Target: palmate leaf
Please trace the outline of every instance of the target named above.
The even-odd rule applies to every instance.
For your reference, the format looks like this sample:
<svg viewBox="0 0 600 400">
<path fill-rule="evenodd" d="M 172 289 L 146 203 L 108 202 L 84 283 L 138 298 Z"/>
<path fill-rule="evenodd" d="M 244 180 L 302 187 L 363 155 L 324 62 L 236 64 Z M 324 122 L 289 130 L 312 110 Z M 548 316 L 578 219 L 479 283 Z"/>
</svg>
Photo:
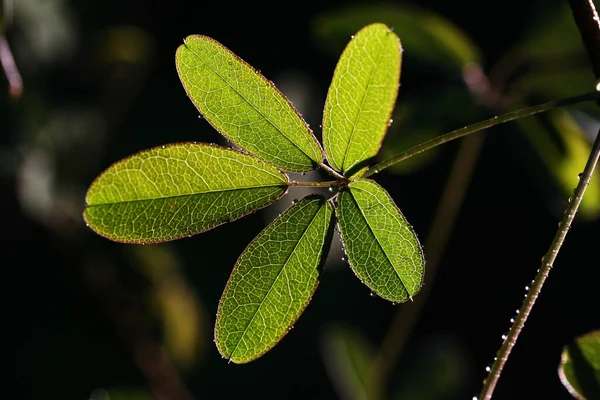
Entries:
<svg viewBox="0 0 600 400">
<path fill-rule="evenodd" d="M 289 330 L 308 304 L 319 281 L 320 269 L 326 257 L 333 226 L 333 206 L 321 196 L 308 196 L 290 208 L 273 222 L 254 239 L 238 259 L 221 299 L 218 310 L 215 331 L 215 341 L 221 354 L 235 363 L 246 363 L 259 357 L 275 345 Z"/>
<path fill-rule="evenodd" d="M 365 162 L 376 155 L 389 125 L 391 114 L 397 97 L 401 63 L 401 46 L 399 38 L 384 24 L 376 23 L 362 28 L 348 44 L 341 56 L 336 67 L 326 100 L 322 124 L 323 132 L 323 142 L 327 158 L 332 167 L 349 177 L 359 177 L 366 168 Z"/>
<path fill-rule="evenodd" d="M 201 143 L 180 143 L 146 150 L 115 163 L 102 173 L 89 188 L 86 198 L 85 220 L 96 233 L 118 242 L 146 243 L 167 241 L 199 233 L 239 218 L 268 205 L 280 198 L 287 191 L 288 177 L 272 165 L 238 151 Z"/>
<path fill-rule="evenodd" d="M 382 298 L 395 302 L 405 302 L 417 293 L 422 285 L 424 273 L 424 258 L 421 246 L 415 233 L 389 195 L 384 189 L 372 180 L 360 179 L 349 184 L 348 188 L 340 192 L 337 201 L 337 213 L 339 228 L 350 265 L 361 281 Z"/>
<path fill-rule="evenodd" d="M 310 171 L 323 161 L 323 151 L 310 129 L 288 100 L 276 88 L 270 81 L 220 43 L 209 37 L 194 34 L 185 38 L 185 43 L 176 50 L 176 66 L 179 77 L 189 97 L 197 108 L 210 124 L 224 136 L 243 149 L 287 171 Z"/>
</svg>

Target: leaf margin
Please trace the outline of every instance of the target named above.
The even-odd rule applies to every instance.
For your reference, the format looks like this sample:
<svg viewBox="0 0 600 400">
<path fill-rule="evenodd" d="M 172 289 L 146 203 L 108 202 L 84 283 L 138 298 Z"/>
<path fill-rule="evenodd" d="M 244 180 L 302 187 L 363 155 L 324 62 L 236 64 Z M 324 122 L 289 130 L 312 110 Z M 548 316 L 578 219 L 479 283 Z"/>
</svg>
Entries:
<svg viewBox="0 0 600 400">
<path fill-rule="evenodd" d="M 295 324 L 311 302 L 315 292 L 319 285 L 324 265 L 327 259 L 335 226 L 335 208 L 330 200 L 324 198 L 323 196 L 311 193 L 287 209 L 255 236 L 242 252 L 238 258 L 228 279 L 218 304 L 216 321 L 219 321 L 222 314 L 222 307 L 226 294 L 231 289 L 231 283 L 240 263 L 243 254 L 270 228 L 272 224 L 284 217 L 295 205 L 305 200 L 318 198 L 322 200 L 322 203 L 306 228 L 305 231 L 311 226 L 314 220 L 321 212 L 323 208 L 327 208 L 326 213 L 329 212 L 329 219 L 328 226 L 325 233 L 317 268 L 319 272 L 313 288 L 297 315 L 292 319 L 288 327 L 279 338 L 259 352 L 251 358 L 243 360 L 234 360 L 232 356 L 235 352 L 235 348 L 230 355 L 224 354 L 219 346 L 217 336 L 218 325 L 215 321 L 213 333 L 214 341 L 219 352 L 223 358 L 227 358 L 228 362 L 232 362 L 236 364 L 245 364 L 254 361 L 267 353 L 283 340 L 290 331 L 290 328 Z"/>
<path fill-rule="evenodd" d="M 175 53 L 175 63 L 177 74 L 187 96 L 195 107 L 202 115 L 215 131 L 225 138 L 246 151 L 262 160 L 272 164 L 285 171 L 290 172 L 308 172 L 313 170 L 322 165 L 325 159 L 325 153 L 321 144 L 317 139 L 313 131 L 304 118 L 298 111 L 289 99 L 275 85 L 273 81 L 268 79 L 257 69 L 244 60 L 229 48 L 210 36 L 199 34 L 192 34 L 184 37 L 184 43 L 178 46 Z M 311 169 L 305 169 L 301 168 L 297 169 L 285 168 L 268 160 L 248 150 L 237 141 L 232 139 L 230 135 L 226 134 L 220 129 L 218 129 L 213 121 L 201 110 L 197 103 L 193 98 L 190 91 L 183 81 L 181 69 L 178 58 L 183 48 L 194 52 L 187 45 L 186 40 L 201 39 L 206 40 L 218 47 L 250 71 L 271 89 L 273 90 L 276 95 L 280 96 L 289 107 L 292 112 L 299 118 L 310 137 L 317 146 L 320 157 L 319 162 L 309 155 L 284 133 L 280 128 L 265 117 L 265 119 L 272 125 L 291 143 L 309 159 L 313 162 Z M 245 101 L 258 111 L 254 105 L 244 98 Z M 230 86 L 232 85 L 223 79 Z"/>
<path fill-rule="evenodd" d="M 350 182 L 343 190 L 353 197 L 353 199 L 360 211 L 360 207 L 352 195 L 350 186 L 358 182 L 369 182 L 382 190 L 400 217 L 406 224 L 406 226 L 414 238 L 418 247 L 420 264 L 422 268 L 419 275 L 419 285 L 415 288 L 414 293 L 411 294 L 407 287 L 386 254 L 386 259 L 398 277 L 407 294 L 407 299 L 395 299 L 384 296 L 376 289 L 367 284 L 363 278 L 357 273 L 357 269 L 352 258 L 348 253 L 346 244 L 347 242 L 345 233 L 341 226 L 340 222 L 342 218 L 339 217 L 339 195 L 337 199 L 336 215 L 338 228 L 348 263 L 351 269 L 357 278 L 374 293 L 386 300 L 395 303 L 403 303 L 408 301 L 412 301 L 413 296 L 418 294 L 423 289 L 426 263 L 423 247 L 413 227 L 408 221 L 387 190 L 370 178 L 360 178 Z M 365 221 L 372 232 L 372 229 L 363 213 L 360 214 Z M 378 243 L 379 241 L 373 232 L 372 233 Z M 385 250 L 381 250 L 385 253 Z"/>
<path fill-rule="evenodd" d="M 203 233 L 227 223 L 236 221 L 273 204 L 286 195 L 290 186 L 290 181 L 288 175 L 283 172 L 277 167 L 255 156 L 236 149 L 228 148 L 224 146 L 194 141 L 189 141 L 185 142 L 178 142 L 155 146 L 141 150 L 115 161 L 108 166 L 99 174 L 94 179 L 87 189 L 85 199 L 85 205 L 83 211 L 83 218 L 86 226 L 100 236 L 118 243 L 131 244 L 147 244 L 164 243 Z M 86 216 L 87 209 L 93 206 L 111 204 L 107 203 L 92 205 L 88 203 L 89 193 L 105 173 L 117 165 L 132 159 L 142 153 L 158 150 L 163 150 L 169 147 L 180 145 L 204 145 L 228 151 L 234 152 L 245 157 L 249 157 L 255 161 L 276 169 L 285 178 L 285 190 L 273 200 L 261 206 L 228 221 L 224 221 L 197 232 L 183 234 L 169 239 L 153 240 L 121 240 L 116 237 L 111 237 L 95 229 Z"/>
</svg>

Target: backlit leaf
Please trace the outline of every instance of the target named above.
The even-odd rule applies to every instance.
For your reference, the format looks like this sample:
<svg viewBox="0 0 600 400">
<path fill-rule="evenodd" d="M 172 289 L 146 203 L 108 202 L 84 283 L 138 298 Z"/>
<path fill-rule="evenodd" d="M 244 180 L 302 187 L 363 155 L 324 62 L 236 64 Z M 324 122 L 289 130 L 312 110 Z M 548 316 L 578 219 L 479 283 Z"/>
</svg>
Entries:
<svg viewBox="0 0 600 400">
<path fill-rule="evenodd" d="M 121 242 L 140 243 L 167 241 L 199 233 L 239 218 L 268 205 L 280 198 L 287 191 L 287 177 L 275 167 L 241 152 L 201 143 L 180 143 L 146 150 L 113 164 L 98 177 L 88 189 L 84 219 L 95 232 L 110 239 Z"/>
<path fill-rule="evenodd" d="M 377 154 L 389 125 L 392 111 L 397 97 L 401 64 L 401 46 L 399 38 L 384 24 L 376 23 L 362 28 L 351 40 L 338 61 L 328 93 L 323 116 L 323 141 L 327 158 L 332 167 L 348 176 L 360 176 L 366 168 L 365 163 Z"/>
<path fill-rule="evenodd" d="M 326 257 L 333 225 L 333 206 L 320 196 L 308 196 L 290 208 L 273 222 L 254 239 L 242 254 L 238 260 L 222 296 L 218 309 L 215 333 L 215 341 L 221 354 L 235 363 L 246 363 L 259 357 L 275 345 L 290 329 L 308 304 L 319 281 L 320 268 Z"/>
<path fill-rule="evenodd" d="M 600 398 L 600 329 L 586 334 L 577 338 L 574 342 L 564 347 L 558 371 L 561 382 L 574 397 L 581 400 L 590 400 Z"/>
<path fill-rule="evenodd" d="M 418 292 L 422 286 L 424 273 L 424 257 L 417 236 L 389 195 L 384 189 L 372 180 L 362 179 L 350 183 L 347 189 L 341 191 L 338 197 L 337 215 L 341 234 L 350 265 L 361 281 L 382 298 L 395 302 L 405 302 Z"/>
<path fill-rule="evenodd" d="M 323 153 L 319 144 L 304 120 L 296 111 L 286 97 L 275 88 L 274 84 L 220 43 L 209 37 L 198 35 L 187 36 L 184 45 L 180 45 L 176 52 L 176 67 L 182 83 L 189 97 L 200 112 L 216 130 L 243 149 L 287 171 L 309 171 L 323 161 Z"/>
</svg>

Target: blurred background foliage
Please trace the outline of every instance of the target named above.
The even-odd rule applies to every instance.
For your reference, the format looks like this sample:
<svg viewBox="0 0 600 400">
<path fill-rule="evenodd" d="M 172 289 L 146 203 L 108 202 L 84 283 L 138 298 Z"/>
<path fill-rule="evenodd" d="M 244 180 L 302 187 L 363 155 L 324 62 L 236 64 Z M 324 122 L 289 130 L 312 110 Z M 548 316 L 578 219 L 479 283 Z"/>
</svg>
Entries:
<svg viewBox="0 0 600 400">
<path fill-rule="evenodd" d="M 596 85 L 570 11 L 563 0 L 529 0 L 474 4 L 470 1 L 321 2 L 275 7 L 254 3 L 240 4 L 150 0 L 117 1 L 3 0 L 0 31 L 10 46 L 24 83 L 21 97 L 9 95 L 8 80 L 0 78 L 0 175 L 2 187 L 3 264 L 8 271 L 5 330 L 14 334 L 5 344 L 14 350 L 14 398 L 109 400 L 236 398 L 287 399 L 467 399 L 476 394 L 527 285 L 533 277 L 585 163 L 593 139 L 600 125 L 600 107 L 589 103 L 522 120 L 445 145 L 401 163 L 374 177 L 387 188 L 420 236 L 427 258 L 426 285 L 413 303 L 394 306 L 369 294 L 346 265 L 339 246 L 333 246 L 319 289 L 293 331 L 269 353 L 250 364 L 238 366 L 221 359 L 211 339 L 217 305 L 233 264 L 248 242 L 280 211 L 305 194 L 305 188 L 295 188 L 275 206 L 198 236 L 166 244 L 142 246 L 117 244 L 99 237 L 86 228 L 81 216 L 87 187 L 106 166 L 141 149 L 177 141 L 225 142 L 198 114 L 185 95 L 174 69 L 174 51 L 186 35 L 197 33 L 212 36 L 262 72 L 288 96 L 319 136 L 320 115 L 336 61 L 351 35 L 370 22 L 385 22 L 400 36 L 404 47 L 401 86 L 393 120 L 379 155 L 380 161 L 437 135 L 509 110 L 591 91 Z M 600 225 L 600 176 L 596 174 L 554 269 L 498 385 L 495 398 L 571 398 L 556 374 L 564 344 L 600 326 L 600 319 L 585 307 L 597 303 L 597 281 L 587 276 L 597 263 L 595 253 Z M 319 179 L 323 174 L 315 172 L 297 179 Z"/>
</svg>

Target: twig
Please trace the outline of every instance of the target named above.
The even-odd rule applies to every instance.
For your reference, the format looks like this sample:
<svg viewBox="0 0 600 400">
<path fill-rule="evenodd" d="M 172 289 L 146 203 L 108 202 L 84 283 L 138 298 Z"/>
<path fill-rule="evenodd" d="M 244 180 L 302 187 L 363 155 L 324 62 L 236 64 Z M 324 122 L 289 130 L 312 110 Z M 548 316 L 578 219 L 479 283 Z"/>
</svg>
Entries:
<svg viewBox="0 0 600 400">
<path fill-rule="evenodd" d="M 571 8 L 575 22 L 579 30 L 594 72 L 596 79 L 600 79 L 600 19 L 596 9 L 592 0 L 568 0 L 569 4 Z"/>
<path fill-rule="evenodd" d="M 344 176 L 340 174 L 332 168 L 323 162 L 317 164 L 329 174 L 333 177 L 337 179 L 344 179 Z"/>
<path fill-rule="evenodd" d="M 289 181 L 288 184 L 289 186 L 300 187 L 334 187 L 334 186 L 343 184 L 344 181 L 333 181 L 315 182 L 293 181 Z"/>
<path fill-rule="evenodd" d="M 464 136 L 471 134 L 518 119 L 530 116 L 562 107 L 593 100 L 600 101 L 600 92 L 591 92 L 582 95 L 549 102 L 511 112 L 482 121 L 453 131 L 437 137 L 413 147 L 406 151 L 387 160 L 381 162 L 370 168 L 364 175 L 365 178 L 380 172 L 385 169 L 397 163 L 420 153 Z"/>
<path fill-rule="evenodd" d="M 538 271 L 531 288 L 520 309 L 513 324 L 508 332 L 486 379 L 479 397 L 482 400 L 490 400 L 503 368 L 527 319 L 549 273 L 568 232 L 584 195 L 586 189 L 590 182 L 600 155 L 600 131 L 595 140 L 589 157 L 583 172 L 580 176 L 580 180 L 574 192 L 574 196 L 570 199 L 556 234 L 547 253 L 542 259 L 542 266 Z M 592 0 L 569 0 L 575 21 L 579 29 L 590 59 L 596 78 L 600 79 L 600 21 Z"/>
<path fill-rule="evenodd" d="M 586 189 L 589 184 L 600 155 L 600 131 L 594 143 L 590 156 L 585 167 L 584 171 L 580 176 L 580 180 L 575 190 L 574 195 L 570 201 L 562 219 L 559 225 L 559 229 L 556 234 L 548 251 L 542 260 L 542 267 L 539 269 L 528 294 L 521 307 L 503 343 L 491 368 L 489 376 L 485 381 L 479 399 L 484 400 L 489 400 L 492 395 L 503 368 L 530 313 L 532 308 L 551 269 L 558 253 L 562 245 L 580 204 Z"/>
</svg>

